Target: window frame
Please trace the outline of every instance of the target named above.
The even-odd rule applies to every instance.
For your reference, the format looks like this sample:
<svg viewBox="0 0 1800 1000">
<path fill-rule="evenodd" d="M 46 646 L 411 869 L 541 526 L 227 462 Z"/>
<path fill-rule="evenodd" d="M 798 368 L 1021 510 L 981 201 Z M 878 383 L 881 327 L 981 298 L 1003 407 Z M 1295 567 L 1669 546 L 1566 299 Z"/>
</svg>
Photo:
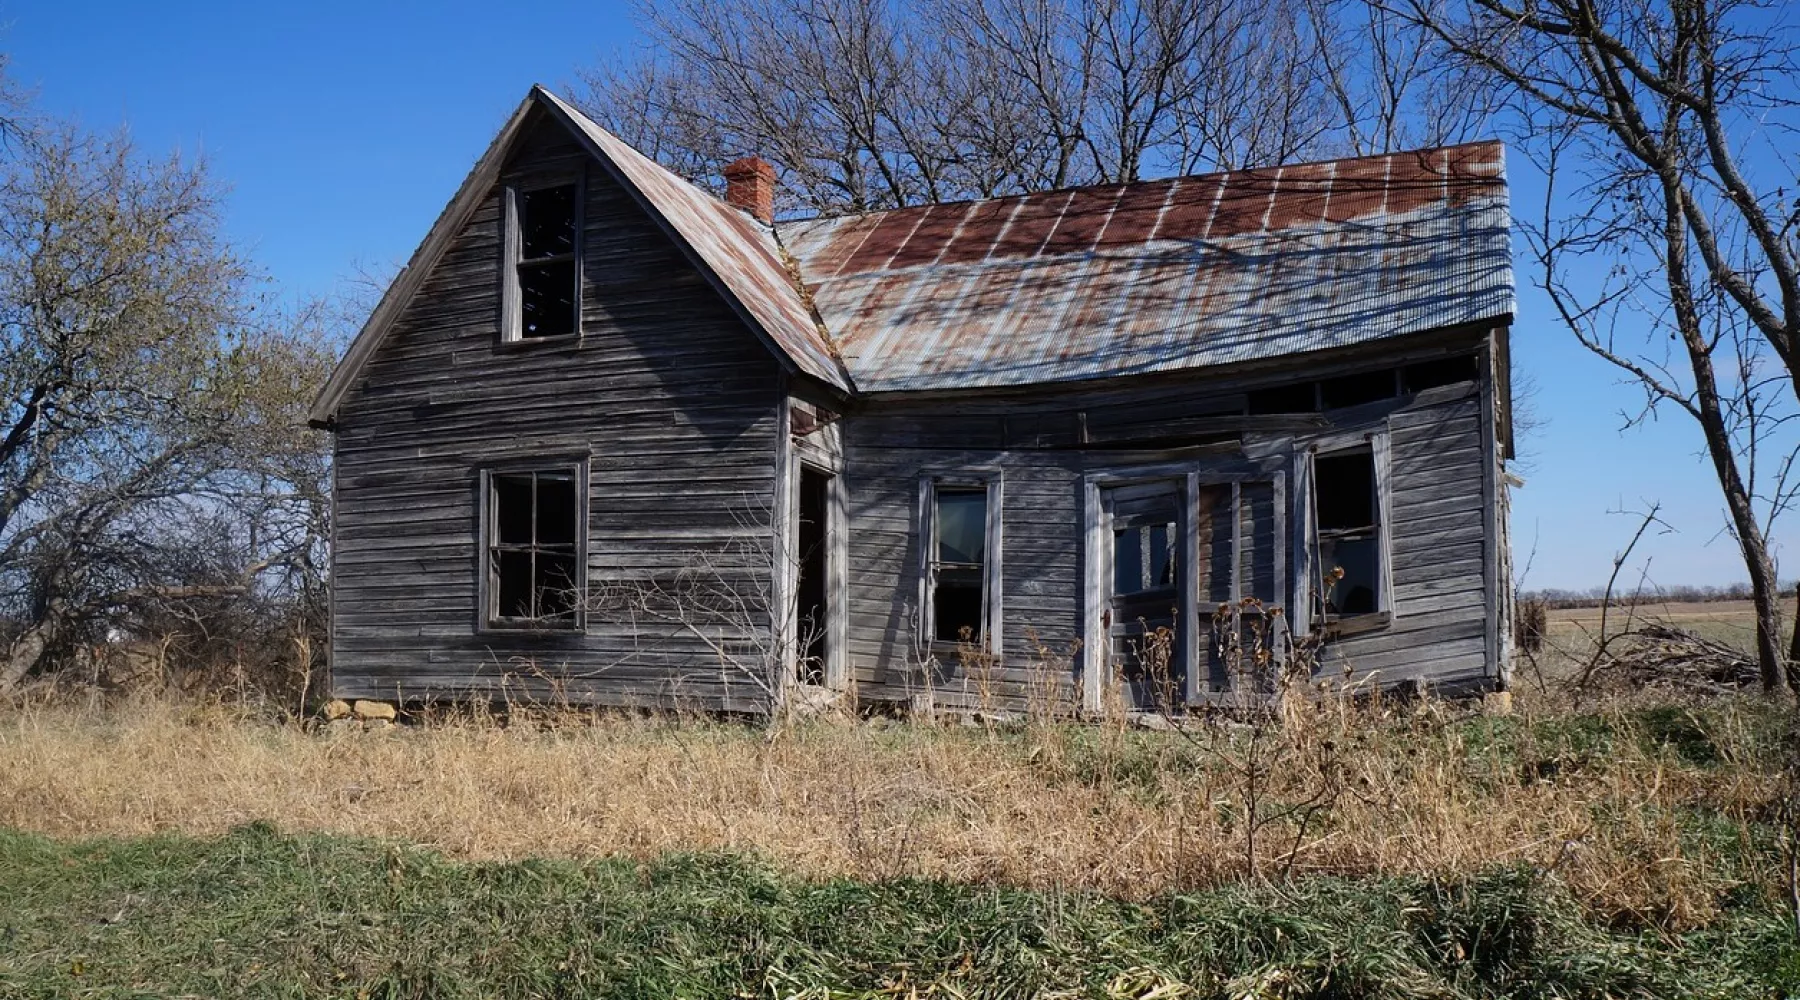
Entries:
<svg viewBox="0 0 1800 1000">
<path fill-rule="evenodd" d="M 1361 434 L 1335 436 L 1314 441 L 1306 449 L 1309 455 L 1305 495 L 1296 501 L 1306 503 L 1306 573 L 1296 575 L 1297 582 L 1306 588 L 1307 625 L 1312 629 L 1339 637 L 1388 628 L 1396 618 L 1393 576 L 1390 438 L 1386 429 Z M 1375 611 L 1352 614 L 1328 614 L 1323 603 L 1325 565 L 1322 544 L 1327 535 L 1337 539 L 1363 536 L 1368 528 L 1326 530 L 1319 527 L 1319 486 L 1317 464 L 1319 459 L 1362 453 L 1370 456 L 1373 496 L 1370 510 L 1376 519 L 1373 532 L 1377 562 Z"/>
<path fill-rule="evenodd" d="M 509 347 L 577 341 L 584 335 L 583 296 L 585 281 L 585 234 L 586 174 L 584 169 L 521 175 L 504 183 L 502 190 L 503 218 L 500 344 Z M 573 263 L 573 329 L 568 333 L 539 337 L 526 337 L 523 328 L 523 296 L 520 267 L 565 261 Z M 574 187 L 573 224 L 575 234 L 571 253 L 524 260 L 522 221 L 524 195 L 534 192 L 569 186 Z"/>
<path fill-rule="evenodd" d="M 477 634 L 566 634 L 586 632 L 587 622 L 589 536 L 592 528 L 589 504 L 589 458 L 585 456 L 548 456 L 542 459 L 509 461 L 481 467 L 477 479 L 478 514 L 476 564 L 477 599 L 476 624 Z M 541 619 L 504 617 L 497 614 L 500 591 L 494 554 L 498 550 L 494 479 L 498 476 L 523 475 L 569 475 L 573 481 L 576 523 L 574 533 L 574 561 L 578 570 L 573 601 L 573 614 L 564 623 Z M 528 549 L 539 550 L 535 537 Z"/>
<path fill-rule="evenodd" d="M 974 644 L 979 651 L 999 658 L 1003 653 L 1002 553 L 1003 549 L 1003 476 L 997 471 L 962 470 L 943 473 L 927 473 L 920 479 L 919 535 L 919 605 L 917 643 L 921 650 L 935 656 L 954 657 L 963 649 L 960 642 L 937 639 L 935 600 L 940 564 L 936 556 L 938 544 L 937 496 L 941 490 L 985 492 L 985 508 L 982 575 L 982 632 Z"/>
</svg>

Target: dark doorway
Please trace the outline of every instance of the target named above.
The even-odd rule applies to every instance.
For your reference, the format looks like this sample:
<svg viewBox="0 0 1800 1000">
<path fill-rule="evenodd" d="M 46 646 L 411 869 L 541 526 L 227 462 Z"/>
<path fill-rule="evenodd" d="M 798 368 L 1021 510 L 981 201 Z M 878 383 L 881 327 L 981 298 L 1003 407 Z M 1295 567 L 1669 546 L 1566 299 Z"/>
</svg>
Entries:
<svg viewBox="0 0 1800 1000">
<path fill-rule="evenodd" d="M 807 466 L 802 466 L 798 501 L 797 550 L 797 611 L 798 681 L 808 684 L 824 684 L 829 641 L 828 586 L 829 546 L 828 542 L 829 504 L 832 476 Z"/>
</svg>

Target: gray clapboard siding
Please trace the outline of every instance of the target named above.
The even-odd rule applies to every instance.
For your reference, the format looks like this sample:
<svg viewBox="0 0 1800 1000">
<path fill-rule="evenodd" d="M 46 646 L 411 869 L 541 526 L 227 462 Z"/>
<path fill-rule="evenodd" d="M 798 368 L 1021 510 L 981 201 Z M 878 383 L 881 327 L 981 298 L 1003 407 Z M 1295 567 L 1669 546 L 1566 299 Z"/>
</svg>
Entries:
<svg viewBox="0 0 1800 1000">
<path fill-rule="evenodd" d="M 1493 669 L 1485 654 L 1490 600 L 1486 579 L 1488 561 L 1495 557 L 1484 540 L 1484 480 L 1480 397 L 1466 397 L 1427 407 L 1399 410 L 1389 417 L 1393 580 L 1396 605 L 1389 629 L 1348 637 L 1329 646 L 1327 670 L 1335 672 L 1347 663 L 1354 674 L 1390 684 L 1419 677 L 1446 684 L 1492 675 Z"/>
<path fill-rule="evenodd" d="M 1430 390 L 1414 397 L 1318 416 L 1269 420 L 1282 433 L 1243 431 L 1242 444 L 1181 448 L 1180 427 L 1241 408 L 1243 397 L 1231 381 L 1191 376 L 1181 384 L 1124 390 L 1115 385 L 1049 387 L 967 399 L 885 397 L 869 401 L 846 424 L 852 594 L 848 649 L 863 697 L 900 699 L 918 693 L 917 612 L 918 477 L 962 465 L 1000 469 L 1005 478 L 1002 663 L 971 679 L 960 663 L 939 664 L 933 695 L 946 704 L 959 704 L 973 686 L 1002 706 L 1019 707 L 1045 687 L 1039 650 L 1047 646 L 1064 675 L 1049 679 L 1077 690 L 1068 648 L 1083 634 L 1082 482 L 1087 472 L 1164 461 L 1176 456 L 1241 454 L 1241 449 L 1275 448 L 1298 425 L 1321 431 L 1384 427 L 1389 431 L 1394 614 L 1388 628 L 1333 641 L 1326 670 L 1338 670 L 1347 659 L 1356 671 L 1390 683 L 1423 676 L 1445 684 L 1478 684 L 1495 672 L 1484 652 L 1490 601 L 1484 579 L 1491 553 L 1484 538 L 1482 387 L 1476 382 Z M 1243 593 L 1283 604 L 1276 568 L 1292 558 L 1276 540 L 1285 531 L 1287 495 L 1278 511 L 1269 482 L 1245 483 L 1239 569 Z M 1038 427 L 1082 429 L 1086 443 L 1047 431 L 1032 436 L 1007 429 Z M 1289 377 L 1309 377 L 1302 364 Z"/>
<path fill-rule="evenodd" d="M 477 630 L 478 469 L 490 460 L 581 451 L 589 454 L 589 590 L 596 602 L 611 588 L 671 579 L 707 551 L 723 582 L 754 592 L 769 586 L 769 567 L 742 551 L 767 539 L 778 456 L 781 371 L 775 360 L 637 205 L 598 168 L 585 168 L 583 333 L 577 342 L 498 344 L 502 220 L 498 188 L 489 194 L 410 304 L 341 407 L 336 437 L 337 491 L 334 563 L 334 686 L 342 696 L 414 697 L 504 694 L 603 705 L 685 704 L 738 711 L 762 704 L 756 686 L 719 668 L 711 648 L 677 626 L 592 609 L 586 634 L 513 634 Z M 578 146 L 556 126 L 540 126 L 526 137 L 509 170 L 584 169 Z M 760 641 L 766 621 L 744 621 L 725 639 L 748 644 Z"/>
</svg>

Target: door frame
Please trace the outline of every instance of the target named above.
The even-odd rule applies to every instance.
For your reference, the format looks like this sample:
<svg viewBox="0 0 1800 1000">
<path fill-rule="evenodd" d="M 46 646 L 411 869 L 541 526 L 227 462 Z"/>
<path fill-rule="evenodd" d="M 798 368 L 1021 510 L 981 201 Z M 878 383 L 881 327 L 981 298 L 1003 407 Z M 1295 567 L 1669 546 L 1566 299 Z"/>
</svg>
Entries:
<svg viewBox="0 0 1800 1000">
<path fill-rule="evenodd" d="M 849 681 L 847 652 L 849 600 L 848 572 L 849 536 L 845 475 L 840 428 L 836 422 L 818 429 L 812 436 L 797 439 L 786 433 L 787 407 L 783 405 L 782 422 L 787 448 L 781 477 L 775 550 L 778 556 L 776 600 L 780 623 L 779 656 L 782 666 L 781 692 L 797 687 L 818 688 L 799 682 L 798 609 L 794 598 L 797 593 L 799 566 L 798 552 L 793 551 L 799 526 L 799 495 L 803 468 L 827 476 L 825 541 L 826 653 L 824 659 L 823 688 L 835 691 L 846 690 Z"/>
<path fill-rule="evenodd" d="M 1147 490 L 1146 496 L 1167 497 L 1172 499 L 1178 534 L 1176 542 L 1178 552 L 1175 607 L 1178 642 L 1174 654 L 1181 665 L 1183 684 L 1180 697 L 1184 704 L 1192 700 L 1195 643 L 1190 640 L 1198 607 L 1197 593 L 1198 567 L 1191 565 L 1198 540 L 1190 494 L 1193 488 L 1190 475 L 1178 475 L 1137 482 L 1114 482 L 1099 486 L 1101 526 L 1095 562 L 1101 586 L 1101 641 L 1104 647 L 1100 661 L 1104 677 L 1113 676 L 1112 628 L 1120 623 L 1108 621 L 1109 608 L 1118 595 L 1114 592 L 1117 566 L 1117 493 L 1135 490 Z M 1132 705 L 1131 711 L 1144 711 L 1140 706 Z"/>
<path fill-rule="evenodd" d="M 1239 508 L 1237 487 L 1247 481 L 1271 481 L 1274 489 L 1276 595 L 1284 594 L 1289 543 L 1286 474 L 1292 459 L 1291 448 L 1280 448 L 1257 458 L 1208 459 L 1092 469 L 1083 478 L 1083 646 L 1080 661 L 1083 710 L 1098 714 L 1104 703 L 1104 686 L 1110 674 L 1110 646 L 1104 621 L 1111 571 L 1110 519 L 1106 514 L 1102 492 L 1117 487 L 1166 482 L 1178 482 L 1182 540 L 1180 632 L 1181 652 L 1188 664 L 1184 696 L 1190 706 L 1202 702 L 1203 666 L 1200 630 L 1198 543 L 1198 505 L 1202 486 L 1233 484 L 1234 511 Z M 1239 599 L 1241 583 L 1239 551 L 1234 534 L 1232 600 Z"/>
</svg>

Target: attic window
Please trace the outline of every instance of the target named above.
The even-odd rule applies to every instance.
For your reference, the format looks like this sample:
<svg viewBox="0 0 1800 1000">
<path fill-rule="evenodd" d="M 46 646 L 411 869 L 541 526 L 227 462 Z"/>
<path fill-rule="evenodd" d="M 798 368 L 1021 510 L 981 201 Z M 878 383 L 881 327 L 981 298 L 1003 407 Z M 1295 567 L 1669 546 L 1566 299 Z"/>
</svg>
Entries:
<svg viewBox="0 0 1800 1000">
<path fill-rule="evenodd" d="M 1375 371 L 1359 373 L 1326 379 L 1320 382 L 1320 399 L 1325 409 L 1349 407 L 1391 398 L 1397 395 L 1397 372 L 1393 369 L 1383 369 Z"/>
<path fill-rule="evenodd" d="M 1316 390 L 1317 383 L 1308 381 L 1281 385 L 1249 391 L 1248 396 L 1248 413 L 1252 415 L 1274 415 L 1312 412 L 1318 409 Z"/>
<path fill-rule="evenodd" d="M 510 189 L 506 240 L 510 256 L 506 294 L 506 339 L 510 341 L 538 340 L 571 335 L 579 331 L 580 287 L 580 186 L 577 182 L 544 187 Z"/>
<path fill-rule="evenodd" d="M 1433 361 L 1416 363 L 1405 368 L 1403 374 L 1407 391 L 1414 392 L 1437 387 L 1475 381 L 1480 376 L 1474 355 L 1464 355 Z"/>
</svg>

